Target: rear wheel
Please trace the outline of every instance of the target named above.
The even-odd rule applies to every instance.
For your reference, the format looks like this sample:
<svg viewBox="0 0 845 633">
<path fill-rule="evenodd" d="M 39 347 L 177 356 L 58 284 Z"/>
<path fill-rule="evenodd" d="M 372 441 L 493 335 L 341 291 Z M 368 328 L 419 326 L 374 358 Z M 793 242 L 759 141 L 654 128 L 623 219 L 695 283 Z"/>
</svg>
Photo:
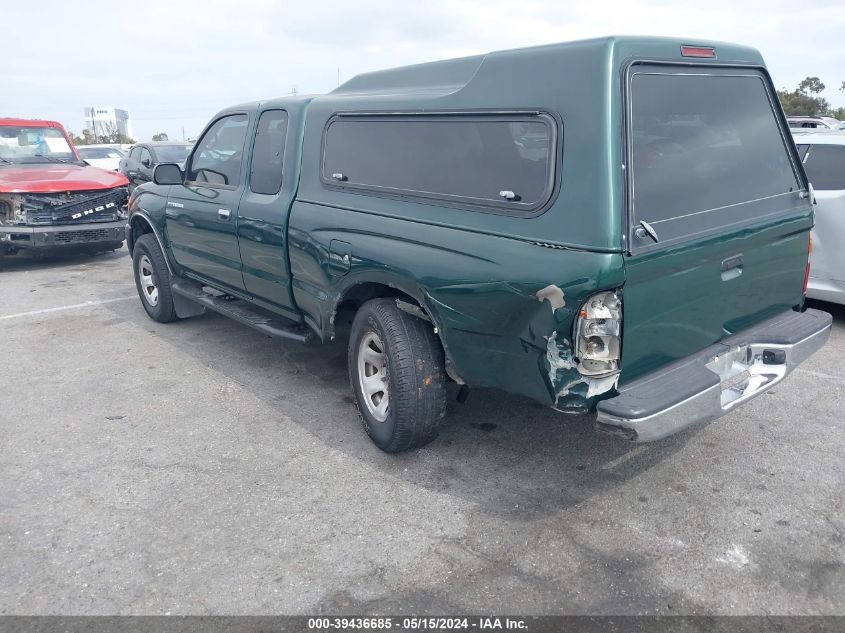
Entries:
<svg viewBox="0 0 845 633">
<path fill-rule="evenodd" d="M 155 238 L 150 234 L 144 234 L 135 242 L 133 250 L 133 267 L 137 291 L 144 309 L 151 318 L 159 322 L 166 323 L 176 320 L 176 316 L 170 284 L 170 277 L 165 258 Z"/>
<path fill-rule="evenodd" d="M 435 438 L 445 414 L 446 397 L 443 350 L 430 324 L 397 308 L 394 300 L 385 298 L 368 301 L 358 311 L 353 323 L 349 341 L 348 360 L 350 380 L 359 414 L 365 430 L 376 445 L 386 452 L 394 453 L 422 446 Z"/>
</svg>

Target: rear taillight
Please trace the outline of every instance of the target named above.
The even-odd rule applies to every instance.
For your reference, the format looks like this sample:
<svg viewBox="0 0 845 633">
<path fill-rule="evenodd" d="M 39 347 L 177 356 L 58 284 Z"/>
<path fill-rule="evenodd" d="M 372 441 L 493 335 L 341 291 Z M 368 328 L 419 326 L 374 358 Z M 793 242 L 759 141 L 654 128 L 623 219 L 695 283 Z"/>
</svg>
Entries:
<svg viewBox="0 0 845 633">
<path fill-rule="evenodd" d="M 803 293 L 806 295 L 808 288 L 809 279 L 810 273 L 810 257 L 812 253 L 812 238 L 810 234 L 808 245 L 808 258 L 807 262 L 804 282 L 803 287 Z"/>
<path fill-rule="evenodd" d="M 578 361 L 577 368 L 581 374 L 589 376 L 602 376 L 620 372 L 622 313 L 622 300 L 613 290 L 593 295 L 586 300 L 582 306 L 575 324 L 575 355 Z"/>
</svg>

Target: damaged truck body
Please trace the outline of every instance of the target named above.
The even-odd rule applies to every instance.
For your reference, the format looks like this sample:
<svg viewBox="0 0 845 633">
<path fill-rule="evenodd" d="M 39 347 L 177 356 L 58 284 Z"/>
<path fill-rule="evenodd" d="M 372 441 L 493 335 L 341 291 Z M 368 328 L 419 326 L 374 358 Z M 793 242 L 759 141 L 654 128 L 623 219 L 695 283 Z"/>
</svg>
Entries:
<svg viewBox="0 0 845 633">
<path fill-rule="evenodd" d="M 365 430 L 380 448 L 392 452 L 422 445 L 434 438 L 445 412 L 445 383 L 503 389 L 572 414 L 597 410 L 598 426 L 639 441 L 658 439 L 693 424 L 715 418 L 770 388 L 828 340 L 831 316 L 803 308 L 813 213 L 812 196 L 763 60 L 753 48 L 623 36 L 502 52 L 358 75 L 326 96 L 286 98 L 228 108 L 212 119 L 184 166 L 159 165 L 152 183 L 139 187 L 131 196 L 127 237 L 142 305 L 152 318 L 164 322 L 214 309 L 271 335 L 300 340 L 331 339 L 340 320 L 350 320 L 349 381 Z"/>
<path fill-rule="evenodd" d="M 123 175 L 88 165 L 80 158 L 62 125 L 54 121 L 0 118 L 0 257 L 23 251 L 40 254 L 72 249 L 96 252 L 120 248 L 125 238 L 124 230 L 128 195 L 128 182 Z"/>
</svg>

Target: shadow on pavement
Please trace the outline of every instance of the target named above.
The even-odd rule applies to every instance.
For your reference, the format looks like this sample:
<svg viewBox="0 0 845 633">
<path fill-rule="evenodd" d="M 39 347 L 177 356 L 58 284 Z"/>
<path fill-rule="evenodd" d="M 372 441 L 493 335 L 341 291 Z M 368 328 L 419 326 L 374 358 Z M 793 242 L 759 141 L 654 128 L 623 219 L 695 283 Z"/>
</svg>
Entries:
<svg viewBox="0 0 845 633">
<path fill-rule="evenodd" d="M 272 339 L 214 313 L 168 325 L 152 324 L 136 301 L 110 305 L 108 309 L 161 338 L 170 345 L 242 386 L 330 447 L 411 484 L 466 499 L 478 505 L 481 512 L 527 522 L 571 506 L 642 473 L 678 451 L 697 432 L 694 428 L 657 443 L 640 445 L 594 431 L 592 416 L 567 416 L 530 400 L 487 389 L 472 390 L 465 405 L 455 402 L 457 386 L 450 385 L 446 419 L 439 438 L 421 450 L 389 456 L 372 445 L 361 427 L 348 384 L 345 339 L 306 345 Z"/>
</svg>

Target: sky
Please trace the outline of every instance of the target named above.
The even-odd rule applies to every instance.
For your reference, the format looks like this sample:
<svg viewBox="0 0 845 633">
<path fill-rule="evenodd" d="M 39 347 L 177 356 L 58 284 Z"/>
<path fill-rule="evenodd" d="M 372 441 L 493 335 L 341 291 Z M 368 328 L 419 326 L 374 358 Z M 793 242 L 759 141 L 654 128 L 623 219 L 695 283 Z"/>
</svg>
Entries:
<svg viewBox="0 0 845 633">
<path fill-rule="evenodd" d="M 646 0 L 557 1 L 443 0 L 418 1 L 330 0 L 275 2 L 264 0 L 144 0 L 140 2 L 51 0 L 24 3 L 7 1 L 2 4 L 3 53 L 0 57 L 0 116 L 58 119 L 70 130 L 81 133 L 85 106 L 112 106 L 129 110 L 136 139 L 146 140 L 159 131 L 174 138 L 196 137 L 216 111 L 236 103 L 289 94 L 325 93 L 360 72 L 504 49 L 608 35 L 660 35 L 695 40 L 729 41 L 754 46 L 763 53 L 776 87 L 793 89 L 807 75 L 819 76 L 827 87 L 824 96 L 835 106 L 845 106 L 845 93 L 838 90 L 845 78 L 845 1 L 838 1 Z"/>
</svg>

